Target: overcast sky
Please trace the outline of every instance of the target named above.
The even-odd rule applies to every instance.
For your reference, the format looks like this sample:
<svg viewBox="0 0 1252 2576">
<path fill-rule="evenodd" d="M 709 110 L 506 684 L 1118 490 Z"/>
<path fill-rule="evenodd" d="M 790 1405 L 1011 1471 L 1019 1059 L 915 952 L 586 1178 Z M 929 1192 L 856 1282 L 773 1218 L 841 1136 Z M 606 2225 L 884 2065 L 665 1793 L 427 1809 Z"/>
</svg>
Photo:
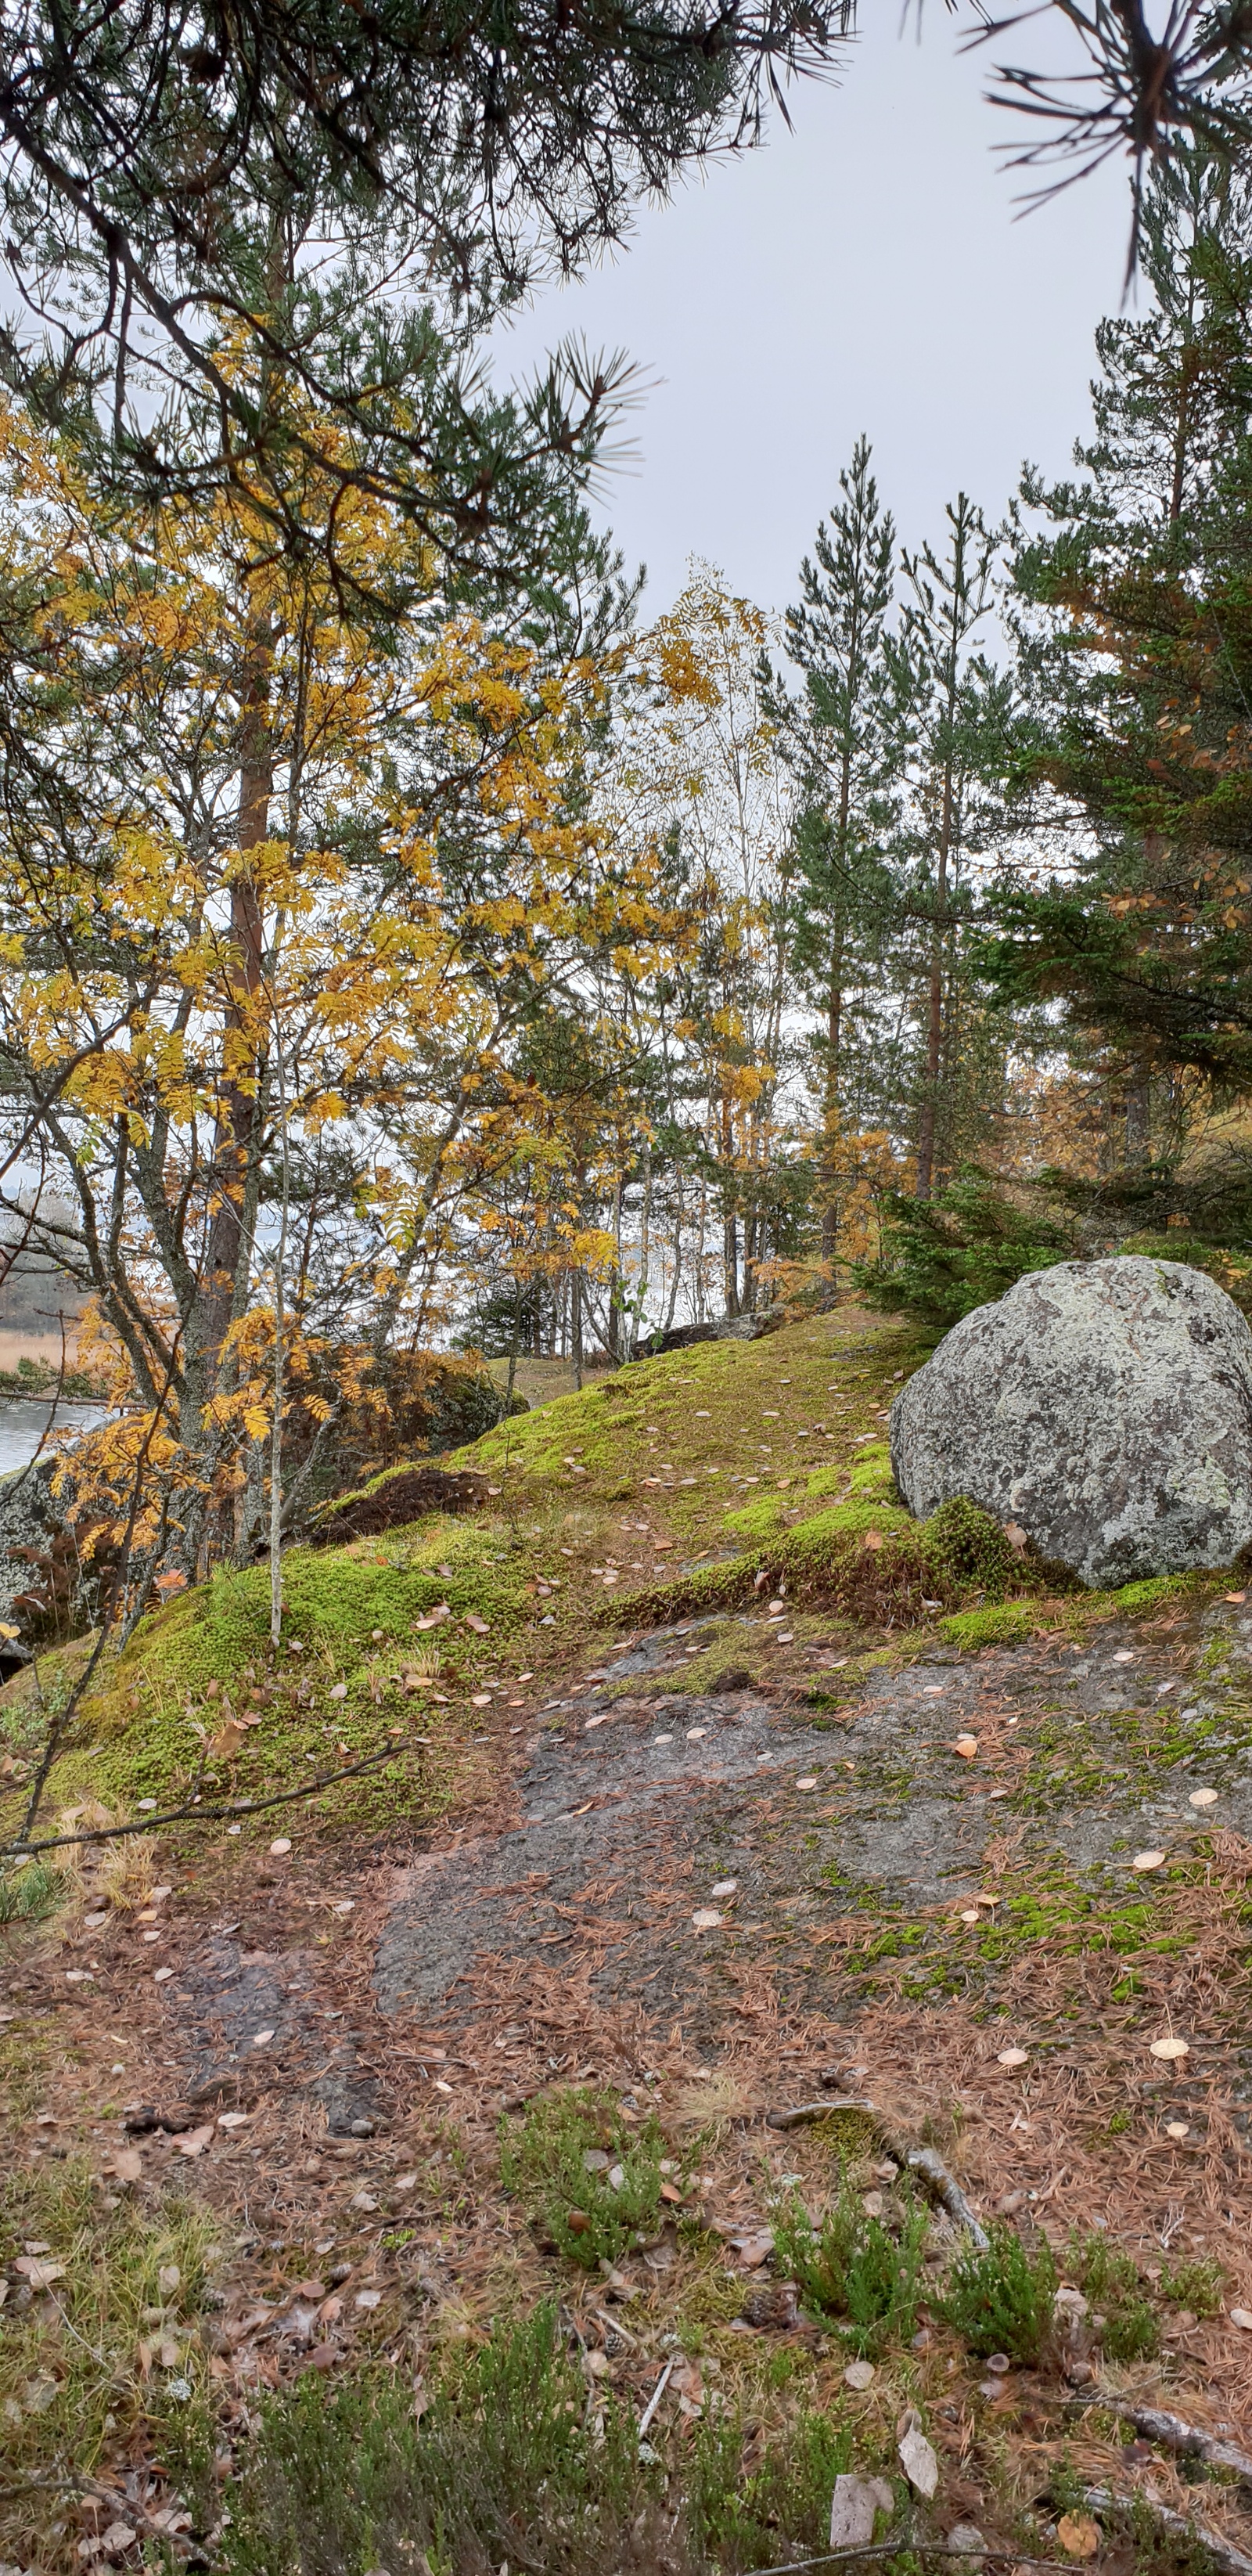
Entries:
<svg viewBox="0 0 1252 2576">
<path fill-rule="evenodd" d="M 648 564 L 645 616 L 670 604 L 693 552 L 719 564 L 734 588 L 777 610 L 794 595 L 796 571 L 859 431 L 871 437 L 881 487 L 910 545 L 937 529 L 945 501 L 963 486 L 995 516 L 1014 489 L 1023 457 L 1060 470 L 1088 422 L 1093 325 L 1120 302 L 1130 212 L 1124 167 L 1111 168 L 1020 221 L 1021 174 L 1002 173 L 993 148 L 1012 123 L 982 100 L 987 58 L 957 55 L 944 12 L 931 9 L 922 40 L 900 35 L 893 0 L 879 0 L 837 89 L 807 85 L 792 93 L 793 133 L 775 116 L 763 147 L 686 185 L 671 205 L 643 211 L 629 246 L 586 282 L 549 292 L 496 340 L 498 372 L 523 374 L 565 333 L 584 334 L 594 351 L 627 348 L 649 386 L 633 423 L 638 460 L 609 483 L 604 508 L 632 564 Z"/>
</svg>

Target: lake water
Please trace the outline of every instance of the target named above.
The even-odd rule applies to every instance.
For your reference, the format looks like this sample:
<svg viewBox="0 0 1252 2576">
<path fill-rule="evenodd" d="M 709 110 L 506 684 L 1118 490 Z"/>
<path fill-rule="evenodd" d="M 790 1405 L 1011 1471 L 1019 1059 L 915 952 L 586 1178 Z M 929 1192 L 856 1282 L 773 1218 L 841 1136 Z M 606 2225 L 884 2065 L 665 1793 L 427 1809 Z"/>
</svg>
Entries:
<svg viewBox="0 0 1252 2576">
<path fill-rule="evenodd" d="M 0 1476 L 9 1475 L 24 1465 L 34 1456 L 54 1410 L 50 1398 L 0 1398 Z M 88 1403 L 64 1402 L 55 1407 L 55 1427 L 57 1431 L 86 1431 L 104 1419 L 106 1408 Z"/>
</svg>

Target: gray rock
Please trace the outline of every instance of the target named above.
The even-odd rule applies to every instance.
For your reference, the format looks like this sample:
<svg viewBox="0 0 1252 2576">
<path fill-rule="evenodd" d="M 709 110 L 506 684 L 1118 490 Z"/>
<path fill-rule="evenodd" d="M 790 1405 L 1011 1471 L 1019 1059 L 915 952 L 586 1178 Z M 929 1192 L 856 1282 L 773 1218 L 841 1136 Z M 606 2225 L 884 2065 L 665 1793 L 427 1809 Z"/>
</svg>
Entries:
<svg viewBox="0 0 1252 2576">
<path fill-rule="evenodd" d="M 1023 1529 L 1045 1557 L 1066 1565 L 1093 1588 L 1195 1568 L 1227 1566 L 1252 1539 L 1252 1330 L 1230 1298 L 1201 1272 L 1180 1264 L 1130 1256 L 1061 1264 L 1021 1278 L 1003 1298 L 962 1318 L 901 1392 L 892 1409 L 889 1440 L 896 1481 L 909 1508 L 920 1518 L 959 1495 Z"/>
</svg>

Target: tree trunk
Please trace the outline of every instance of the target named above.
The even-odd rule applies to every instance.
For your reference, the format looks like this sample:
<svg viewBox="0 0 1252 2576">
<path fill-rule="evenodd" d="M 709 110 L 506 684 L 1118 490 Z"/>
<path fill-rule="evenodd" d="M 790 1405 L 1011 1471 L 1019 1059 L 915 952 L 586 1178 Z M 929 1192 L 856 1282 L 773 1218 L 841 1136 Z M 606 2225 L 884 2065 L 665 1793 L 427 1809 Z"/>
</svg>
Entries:
<svg viewBox="0 0 1252 2576">
<path fill-rule="evenodd" d="M 953 783 L 951 755 L 945 760 L 936 886 L 936 906 L 931 945 L 927 1021 L 926 1087 L 919 1118 L 916 1193 L 918 1200 L 928 1200 L 932 1193 L 935 1155 L 936 1119 L 943 1045 L 944 1003 L 943 981 L 945 920 L 953 817 Z"/>
</svg>

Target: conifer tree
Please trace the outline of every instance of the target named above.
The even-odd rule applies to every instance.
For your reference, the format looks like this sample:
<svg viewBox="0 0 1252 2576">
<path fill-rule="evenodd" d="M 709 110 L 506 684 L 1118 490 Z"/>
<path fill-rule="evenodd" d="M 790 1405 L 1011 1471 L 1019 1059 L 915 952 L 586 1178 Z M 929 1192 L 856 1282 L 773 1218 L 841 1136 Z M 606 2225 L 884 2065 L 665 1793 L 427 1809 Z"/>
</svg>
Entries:
<svg viewBox="0 0 1252 2576">
<path fill-rule="evenodd" d="M 1252 1088 L 1252 605 L 1248 531 L 1252 500 L 1252 217 L 1247 190 L 1198 154 L 1154 182 L 1145 222 L 1158 307 L 1145 321 L 1103 326 L 1096 441 L 1077 452 L 1085 477 L 1049 489 L 1027 476 L 1022 499 L 1052 523 L 1040 535 L 1020 516 L 1015 551 L 1019 669 L 1032 709 L 1017 783 L 1027 865 L 1001 887 L 987 965 L 1004 1000 L 1016 1007 L 1060 1002 L 1071 1044 L 1102 1053 L 1125 1126 L 1123 1159 L 1151 1160 L 1151 1102 L 1181 1075 L 1220 1095 Z"/>
<path fill-rule="evenodd" d="M 804 682 L 798 704 L 774 685 L 770 702 L 799 775 L 801 791 L 788 907 L 792 966 L 803 988 L 817 1002 L 825 1025 L 817 1044 L 822 1070 L 822 1254 L 827 1262 L 834 1257 L 838 1220 L 839 1145 L 849 989 L 861 981 L 883 934 L 893 888 L 882 852 L 895 816 L 888 769 L 896 703 L 886 629 L 894 591 L 895 526 L 880 503 L 869 443 L 862 435 L 839 479 L 840 498 L 817 532 L 814 553 L 801 566 L 801 600 L 786 613 L 787 649 Z"/>
</svg>

